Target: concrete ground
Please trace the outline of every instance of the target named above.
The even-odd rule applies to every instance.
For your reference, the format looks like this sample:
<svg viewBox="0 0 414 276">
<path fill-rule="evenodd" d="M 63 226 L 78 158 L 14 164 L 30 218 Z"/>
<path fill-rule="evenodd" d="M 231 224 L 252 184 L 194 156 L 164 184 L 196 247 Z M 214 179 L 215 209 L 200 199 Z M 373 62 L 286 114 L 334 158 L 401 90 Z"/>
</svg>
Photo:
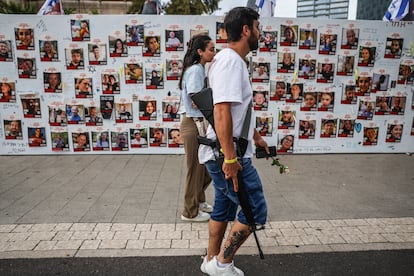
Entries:
<svg viewBox="0 0 414 276">
<path fill-rule="evenodd" d="M 207 223 L 188 223 L 180 221 L 180 213 L 183 203 L 183 186 L 186 171 L 184 155 L 53 155 L 49 156 L 0 156 L 0 259 L 14 258 L 129 256 L 158 256 L 201 255 L 205 253 L 208 235 Z M 327 155 L 293 155 L 280 157 L 281 162 L 289 166 L 291 173 L 280 175 L 276 167 L 271 166 L 271 161 L 262 159 L 254 161 L 263 182 L 268 205 L 268 222 L 265 230 L 258 233 L 265 254 L 392 249 L 414 249 L 414 156 L 403 154 L 331 154 Z M 241 254 L 257 254 L 254 240 L 250 238 L 240 250 Z M 212 203 L 213 193 L 210 187 L 207 192 L 208 201 Z"/>
</svg>

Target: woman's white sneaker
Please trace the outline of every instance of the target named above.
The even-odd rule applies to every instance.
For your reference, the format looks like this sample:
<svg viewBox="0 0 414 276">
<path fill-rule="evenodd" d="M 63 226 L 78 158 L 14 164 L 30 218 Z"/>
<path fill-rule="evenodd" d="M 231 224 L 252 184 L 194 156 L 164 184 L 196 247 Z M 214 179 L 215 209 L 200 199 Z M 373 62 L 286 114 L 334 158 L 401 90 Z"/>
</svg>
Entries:
<svg viewBox="0 0 414 276">
<path fill-rule="evenodd" d="M 208 213 L 201 211 L 199 211 L 197 216 L 193 218 L 188 218 L 182 215 L 181 216 L 181 220 L 185 221 L 196 222 L 204 222 L 209 220 L 210 219 L 210 215 Z"/>
<path fill-rule="evenodd" d="M 199 204 L 199 210 L 207 213 L 212 213 L 213 211 L 213 206 L 212 206 L 206 202 L 203 202 Z"/>
</svg>

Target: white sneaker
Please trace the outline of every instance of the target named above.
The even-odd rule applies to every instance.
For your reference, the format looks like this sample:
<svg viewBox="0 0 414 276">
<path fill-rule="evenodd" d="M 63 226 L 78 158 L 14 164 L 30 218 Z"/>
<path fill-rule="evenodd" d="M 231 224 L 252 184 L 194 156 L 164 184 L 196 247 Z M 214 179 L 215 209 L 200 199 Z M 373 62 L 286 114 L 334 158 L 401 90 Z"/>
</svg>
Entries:
<svg viewBox="0 0 414 276">
<path fill-rule="evenodd" d="M 210 219 L 210 215 L 207 213 L 200 211 L 199 211 L 197 216 L 193 218 L 188 218 L 182 215 L 181 216 L 181 220 L 185 221 L 196 222 L 204 222 L 209 220 Z"/>
<path fill-rule="evenodd" d="M 207 254 L 203 259 L 203 261 L 200 267 L 200 269 L 203 273 L 207 273 L 205 266 L 206 266 L 209 261 L 208 262 L 207 256 Z"/>
<path fill-rule="evenodd" d="M 221 275 L 226 276 L 244 276 L 244 272 L 238 268 L 234 266 L 234 262 L 233 261 L 228 265 L 224 268 L 218 267 L 217 260 L 216 256 L 214 256 L 212 260 L 208 261 L 206 256 L 204 260 L 203 259 L 203 263 L 200 268 L 202 272 L 203 272 L 211 276 Z"/>
<path fill-rule="evenodd" d="M 206 202 L 203 202 L 199 204 L 199 210 L 204 212 L 211 213 L 213 212 L 213 206 L 212 206 Z"/>
</svg>

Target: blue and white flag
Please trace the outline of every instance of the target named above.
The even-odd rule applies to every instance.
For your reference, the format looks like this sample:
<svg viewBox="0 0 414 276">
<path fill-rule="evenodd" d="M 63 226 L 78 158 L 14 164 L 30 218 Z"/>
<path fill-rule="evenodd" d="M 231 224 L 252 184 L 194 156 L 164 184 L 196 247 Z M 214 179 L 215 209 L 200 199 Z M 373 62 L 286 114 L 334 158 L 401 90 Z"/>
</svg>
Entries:
<svg viewBox="0 0 414 276">
<path fill-rule="evenodd" d="M 399 21 L 403 19 L 408 13 L 409 9 L 409 0 L 393 0 L 390 5 L 383 18 L 383 21 Z"/>
<path fill-rule="evenodd" d="M 42 7 L 40 9 L 37 15 L 63 15 L 64 13 L 64 11 L 62 5 L 62 1 L 60 0 L 46 0 Z"/>
<path fill-rule="evenodd" d="M 270 17 L 274 16 L 274 11 L 276 3 L 276 0 L 256 0 L 256 5 L 259 9 L 259 13 L 261 17 Z"/>
</svg>

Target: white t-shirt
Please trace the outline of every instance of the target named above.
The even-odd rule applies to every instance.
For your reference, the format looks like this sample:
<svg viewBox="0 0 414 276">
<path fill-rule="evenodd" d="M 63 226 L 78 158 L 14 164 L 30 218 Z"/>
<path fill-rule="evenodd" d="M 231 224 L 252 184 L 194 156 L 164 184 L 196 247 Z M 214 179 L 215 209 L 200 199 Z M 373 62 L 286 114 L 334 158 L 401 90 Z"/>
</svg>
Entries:
<svg viewBox="0 0 414 276">
<path fill-rule="evenodd" d="M 240 56 L 240 55 L 230 48 L 222 49 L 215 57 L 208 74 L 210 86 L 213 92 L 213 103 L 231 102 L 231 110 L 233 126 L 233 137 L 239 137 L 241 133 L 247 109 L 252 101 L 252 97 L 253 93 L 250 81 L 246 63 Z M 210 160 L 215 160 L 215 156 L 210 146 L 200 145 L 199 150 L 199 160 L 201 165 Z M 252 142 L 255 124 L 253 112 L 252 111 L 248 137 L 249 143 L 244 158 L 251 158 L 253 154 L 253 146 Z M 207 130 L 207 138 L 216 140 L 216 134 L 210 125 Z"/>
</svg>

